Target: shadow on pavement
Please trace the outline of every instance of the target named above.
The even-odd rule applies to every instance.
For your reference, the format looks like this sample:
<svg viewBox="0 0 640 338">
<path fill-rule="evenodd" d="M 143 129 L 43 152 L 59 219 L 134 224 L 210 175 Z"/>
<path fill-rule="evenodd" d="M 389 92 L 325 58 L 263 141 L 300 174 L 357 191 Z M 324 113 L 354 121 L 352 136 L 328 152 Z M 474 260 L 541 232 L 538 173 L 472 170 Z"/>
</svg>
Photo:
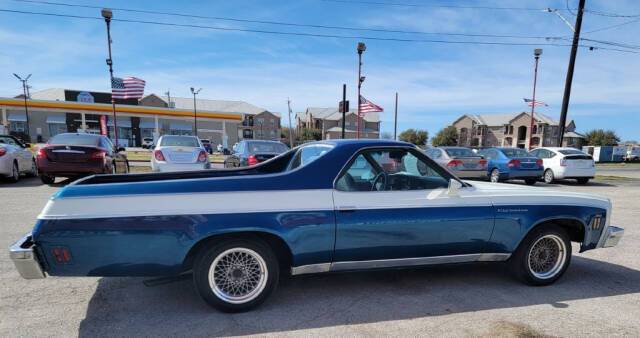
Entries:
<svg viewBox="0 0 640 338">
<path fill-rule="evenodd" d="M 0 180 L 0 188 L 19 188 L 32 187 L 44 185 L 41 180 L 37 177 L 25 177 L 21 176 L 19 181 L 15 183 L 8 182 L 7 180 Z M 57 178 L 54 184 L 48 185 L 54 187 L 62 187 L 72 182 L 78 178 Z"/>
<path fill-rule="evenodd" d="M 84 337 L 103 335 L 130 336 L 207 336 L 261 334 L 312 328 L 418 318 L 456 313 L 547 304 L 557 307 L 569 307 L 566 301 L 640 293 L 640 271 L 596 260 L 575 256 L 567 273 L 554 285 L 543 287 L 526 286 L 510 278 L 503 264 L 489 263 L 435 267 L 431 268 L 304 276 L 285 280 L 267 302 L 254 311 L 237 314 L 225 314 L 208 307 L 198 298 L 190 280 L 149 288 L 143 286 L 141 278 L 102 278 L 88 306 L 86 317 L 80 325 L 79 336 Z"/>
</svg>

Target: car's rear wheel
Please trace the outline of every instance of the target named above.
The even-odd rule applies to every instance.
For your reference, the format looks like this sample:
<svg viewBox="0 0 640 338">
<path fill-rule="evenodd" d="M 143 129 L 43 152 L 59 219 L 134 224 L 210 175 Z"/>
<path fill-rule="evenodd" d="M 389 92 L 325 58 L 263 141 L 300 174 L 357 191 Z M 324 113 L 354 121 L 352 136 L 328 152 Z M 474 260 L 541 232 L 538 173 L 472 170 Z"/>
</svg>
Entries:
<svg viewBox="0 0 640 338">
<path fill-rule="evenodd" d="M 528 185 L 532 185 L 536 184 L 537 180 L 538 179 L 525 179 L 525 183 Z"/>
<path fill-rule="evenodd" d="M 490 181 L 494 183 L 496 183 L 500 181 L 500 174 L 498 169 L 496 168 L 495 168 L 491 170 L 490 175 Z"/>
<path fill-rule="evenodd" d="M 41 181 L 45 184 L 53 184 L 55 181 L 55 176 L 47 174 L 41 173 L 40 176 Z"/>
<path fill-rule="evenodd" d="M 569 265 L 571 258 L 571 244 L 568 236 L 565 230 L 555 225 L 547 225 L 535 228 L 528 234 L 513 254 L 509 261 L 509 265 L 512 272 L 516 277 L 527 284 L 539 286 L 551 284 L 561 277 Z"/>
<path fill-rule="evenodd" d="M 199 294 L 203 300 L 216 309 L 226 312 L 240 312 L 249 310 L 263 303 L 267 298 L 277 287 L 279 276 L 279 264 L 277 258 L 268 245 L 260 241 L 238 239 L 220 243 L 205 250 L 198 257 L 193 269 L 194 283 Z"/>
<path fill-rule="evenodd" d="M 588 183 L 589 179 L 590 178 L 578 178 L 577 181 L 578 184 L 584 184 Z"/>
<path fill-rule="evenodd" d="M 19 168 L 17 162 L 14 161 L 12 167 L 12 171 L 10 176 L 9 177 L 9 181 L 13 183 L 15 183 L 19 181 L 20 175 Z"/>
<path fill-rule="evenodd" d="M 545 183 L 549 184 L 553 183 L 554 179 L 554 174 L 552 170 L 550 169 L 546 169 L 543 176 Z"/>
</svg>

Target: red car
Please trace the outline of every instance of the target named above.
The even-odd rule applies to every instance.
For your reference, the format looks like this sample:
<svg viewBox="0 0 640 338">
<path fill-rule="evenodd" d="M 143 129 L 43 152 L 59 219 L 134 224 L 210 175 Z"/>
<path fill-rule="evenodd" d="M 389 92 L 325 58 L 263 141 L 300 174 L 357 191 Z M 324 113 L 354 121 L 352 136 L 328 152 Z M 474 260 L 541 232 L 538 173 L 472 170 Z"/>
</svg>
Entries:
<svg viewBox="0 0 640 338">
<path fill-rule="evenodd" d="M 94 174 L 102 174 L 129 173 L 129 165 L 123 148 L 116 149 L 112 142 L 106 136 L 80 133 L 66 133 L 56 135 L 48 141 L 47 145 L 37 150 L 36 161 L 42 182 L 46 184 L 52 184 L 56 177 L 69 177 L 84 176 Z"/>
</svg>

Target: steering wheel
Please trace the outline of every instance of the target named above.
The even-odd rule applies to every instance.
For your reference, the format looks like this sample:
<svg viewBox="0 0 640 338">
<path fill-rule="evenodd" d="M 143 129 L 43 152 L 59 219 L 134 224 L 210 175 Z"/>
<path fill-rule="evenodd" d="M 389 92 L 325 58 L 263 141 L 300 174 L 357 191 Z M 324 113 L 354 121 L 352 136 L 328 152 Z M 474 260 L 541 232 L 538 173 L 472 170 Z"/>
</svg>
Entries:
<svg viewBox="0 0 640 338">
<path fill-rule="evenodd" d="M 386 172 L 382 171 L 376 175 L 374 179 L 372 184 L 371 191 L 378 190 L 376 191 L 381 191 L 385 190 L 387 181 L 387 177 Z M 380 180 L 381 185 L 381 189 L 377 189 L 376 186 L 379 182 Z"/>
</svg>

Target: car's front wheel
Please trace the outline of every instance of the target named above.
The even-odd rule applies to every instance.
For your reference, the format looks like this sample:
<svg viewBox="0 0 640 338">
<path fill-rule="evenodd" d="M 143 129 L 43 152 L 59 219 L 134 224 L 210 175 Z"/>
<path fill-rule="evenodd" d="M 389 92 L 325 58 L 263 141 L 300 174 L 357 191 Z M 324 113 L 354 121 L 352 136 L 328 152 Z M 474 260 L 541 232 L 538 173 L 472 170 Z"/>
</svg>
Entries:
<svg viewBox="0 0 640 338">
<path fill-rule="evenodd" d="M 516 277 L 527 284 L 539 286 L 551 284 L 561 277 L 569 265 L 571 257 L 571 244 L 568 236 L 565 230 L 555 225 L 547 225 L 535 228 L 528 234 L 513 254 L 509 261 L 509 265 L 512 272 Z"/>
<path fill-rule="evenodd" d="M 549 184 L 553 183 L 554 179 L 554 174 L 552 170 L 550 169 L 546 169 L 543 176 L 545 183 Z"/>
<path fill-rule="evenodd" d="M 196 260 L 193 270 L 194 283 L 199 294 L 208 304 L 217 309 L 226 312 L 240 312 L 249 310 L 261 304 L 276 289 L 279 278 L 279 264 L 277 258 L 268 245 L 260 241 L 237 239 L 219 243 L 203 251 Z"/>
</svg>

